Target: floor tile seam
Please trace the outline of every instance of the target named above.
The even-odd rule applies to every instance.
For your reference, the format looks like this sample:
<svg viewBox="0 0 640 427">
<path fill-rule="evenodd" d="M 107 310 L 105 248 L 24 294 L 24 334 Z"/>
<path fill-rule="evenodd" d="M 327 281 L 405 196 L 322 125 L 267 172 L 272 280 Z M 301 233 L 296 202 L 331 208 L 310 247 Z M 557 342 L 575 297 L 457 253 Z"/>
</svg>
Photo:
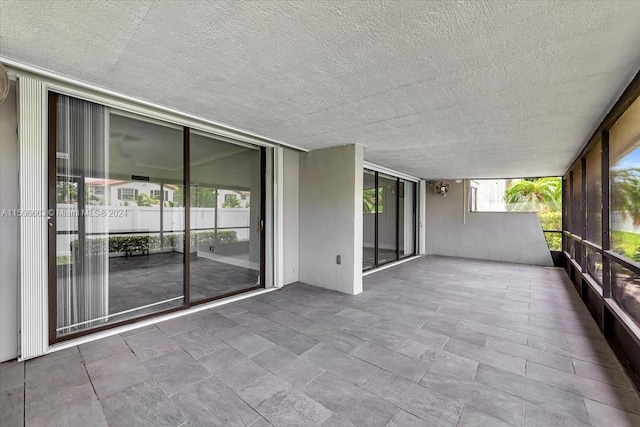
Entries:
<svg viewBox="0 0 640 427">
<path fill-rule="evenodd" d="M 467 403 L 464 404 L 466 409 L 466 407 L 469 407 L 474 409 L 477 411 L 487 415 L 493 418 L 499 419 L 502 422 L 510 425 L 516 427 L 524 427 L 525 425 L 525 418 L 526 404 L 532 402 L 529 402 L 524 399 L 520 398 L 520 399 L 524 401 L 522 419 L 522 424 L 518 425 L 504 420 L 497 417 L 493 415 L 489 414 L 484 410 L 475 405 Z M 464 407 L 463 410 L 464 412 Z"/>
<path fill-rule="evenodd" d="M 375 365 L 371 365 L 374 366 L 376 368 L 374 372 L 370 374 L 368 378 L 360 385 L 354 384 L 357 386 L 355 387 L 363 388 L 373 377 L 377 372 L 381 370 L 381 368 Z M 369 390 L 364 390 L 367 391 Z M 376 393 L 371 393 L 374 394 Z M 379 395 L 378 397 L 380 397 Z"/>
<path fill-rule="evenodd" d="M 608 382 L 602 381 L 598 379 L 586 376 L 578 373 L 575 369 L 574 359 L 572 359 L 572 365 L 574 369 L 574 375 L 578 376 L 585 379 L 595 381 L 608 386 L 616 387 L 620 389 L 629 391 L 633 391 L 640 396 L 640 392 L 635 388 L 633 383 L 626 373 L 626 372 L 617 370 L 599 365 L 593 365 L 599 366 L 605 369 L 610 369 L 617 372 L 623 373 L 625 377 L 629 382 L 631 389 L 617 386 Z M 590 363 L 586 362 L 582 361 L 584 363 Z"/>
<path fill-rule="evenodd" d="M 515 357 L 543 365 L 548 367 L 553 368 L 566 373 L 570 373 L 568 371 L 564 371 L 549 365 L 545 363 L 530 359 L 530 358 L 517 355 L 506 352 L 506 350 L 502 350 L 502 346 L 499 348 L 492 348 L 486 347 L 488 343 L 490 338 L 496 338 L 501 339 L 503 338 L 497 337 L 488 336 L 487 342 L 485 342 L 485 346 L 483 348 L 503 354 L 508 356 Z M 549 355 L 550 357 L 555 356 L 564 358 L 570 360 L 572 368 L 575 374 L 575 368 L 573 365 L 573 360 L 571 357 L 562 355 L 556 353 L 550 352 L 532 347 L 526 344 L 517 343 L 507 339 L 502 339 L 505 341 L 509 341 L 510 343 L 526 347 L 531 350 L 536 352 L 540 352 Z"/>
<path fill-rule="evenodd" d="M 206 380 L 211 378 L 211 377 L 216 375 L 206 369 L 206 368 L 202 367 L 207 371 L 208 375 L 202 378 L 197 381 L 186 386 L 170 394 L 159 384 L 167 396 L 168 397 L 170 398 L 178 393 L 179 393 L 189 388 Z M 154 376 L 153 378 L 157 383 L 158 381 Z M 218 379 L 217 376 L 216 379 Z"/>
<path fill-rule="evenodd" d="M 590 397 L 579 394 L 571 390 L 567 390 L 557 385 L 546 383 L 527 376 L 525 371 L 525 377 L 531 380 L 539 382 L 566 392 L 582 398 L 592 400 L 608 406 L 610 406 L 621 410 L 625 410 L 624 409 L 611 405 L 610 403 L 604 402 L 593 397 Z M 634 393 L 638 398 L 640 403 L 640 395 L 634 390 L 629 390 L 621 388 L 611 384 L 603 383 L 593 379 L 576 375 L 579 379 L 597 382 L 601 385 L 607 388 L 612 388 L 615 390 L 611 390 L 616 396 L 620 396 L 616 390 L 629 393 L 630 392 L 636 392 Z M 553 369 L 561 373 L 572 375 L 567 372 L 559 370 L 555 368 L 544 365 L 547 369 Z M 640 405 L 638 412 L 627 411 L 635 414 L 640 415 Z M 591 387 L 575 387 L 581 390 L 586 388 L 587 390 Z M 541 363 L 531 361 L 534 363 L 543 365 Z"/>
<path fill-rule="evenodd" d="M 552 351 L 548 353 L 550 353 L 571 358 L 573 360 L 577 361 L 590 364 L 617 371 L 618 372 L 624 372 L 624 370 L 609 366 L 599 363 L 599 357 L 602 355 L 593 354 L 591 355 L 573 354 L 575 352 L 571 351 L 572 355 L 567 357 L 566 355 L 558 352 Z M 615 360 L 618 361 L 616 356 Z M 591 360 L 585 360 L 589 358 Z M 592 359 L 598 359 L 597 361 Z"/>
<path fill-rule="evenodd" d="M 639 395 L 638 396 L 640 399 L 640 393 L 633 387 L 633 383 L 631 381 L 626 375 L 625 373 L 625 377 L 629 380 L 629 384 L 631 388 L 620 387 L 614 384 L 609 383 L 598 379 L 585 376 L 580 374 L 575 371 L 575 367 L 572 362 L 573 369 L 574 371 L 572 375 L 582 378 L 586 380 L 591 380 L 609 387 L 614 387 L 621 390 L 632 391 Z M 553 366 L 548 366 L 549 368 L 553 368 Z M 607 368 L 604 365 L 603 368 Z M 617 371 L 619 372 L 623 372 L 625 371 Z M 572 372 L 566 372 L 570 374 Z"/>
<path fill-rule="evenodd" d="M 216 378 L 221 384 L 222 385 L 233 393 L 237 395 L 241 398 L 240 393 L 249 388 L 252 387 L 269 375 L 272 375 L 280 379 L 282 379 L 281 378 L 269 371 L 261 367 L 261 368 L 265 370 L 266 374 L 261 375 L 261 376 L 253 381 L 253 382 L 239 390 L 237 392 L 232 389 L 225 384 L 221 382 L 216 375 Z M 249 402 L 245 402 L 250 405 L 253 409 L 253 407 Z M 288 381 L 287 384 L 289 384 Z"/>
<path fill-rule="evenodd" d="M 423 375 L 418 383 L 420 385 L 424 378 L 429 374 L 431 370 L 436 364 L 437 363 L 432 363 L 427 370 Z"/>
<path fill-rule="evenodd" d="M 394 405 L 397 409 L 396 412 L 392 418 L 387 424 L 386 427 L 390 427 L 403 409 Z"/>
<path fill-rule="evenodd" d="M 26 427 L 26 415 L 27 395 L 26 391 L 27 389 L 26 368 L 27 363 L 25 362 L 24 361 L 23 368 L 23 385 L 22 383 L 23 388 L 22 392 L 23 396 L 22 421 L 23 427 Z M 86 367 L 85 365 L 85 369 L 86 371 Z M 95 389 L 94 392 L 95 394 Z"/>
<path fill-rule="evenodd" d="M 495 324 L 492 326 L 500 327 L 504 329 L 507 329 L 516 332 L 525 333 L 525 334 L 534 336 L 546 339 L 548 339 L 548 337 L 531 333 L 531 331 L 525 332 L 512 328 L 510 323 L 509 324 L 504 326 L 496 325 Z M 537 327 L 539 326 L 531 325 L 529 323 L 525 323 L 514 321 L 516 320 L 511 320 L 510 322 L 514 322 L 523 325 L 528 326 Z M 553 329 L 547 328 L 542 328 L 547 330 L 557 332 L 559 331 Z M 565 343 L 569 343 L 565 335 Z M 564 333 L 564 332 L 559 332 L 559 333 L 565 334 Z M 588 337 L 582 337 L 585 338 L 590 338 Z"/>
<path fill-rule="evenodd" d="M 522 400 L 526 403 L 530 403 L 534 405 L 543 406 L 543 404 L 535 402 L 507 391 L 498 388 L 475 379 L 473 381 L 485 387 L 490 388 L 499 392 Z M 524 377 L 531 381 L 533 381 L 546 386 L 554 388 L 561 391 L 561 392 L 568 393 L 576 397 L 581 402 L 585 409 L 584 413 L 587 414 L 587 419 L 589 416 L 586 406 L 584 402 L 586 398 L 577 394 L 571 392 L 537 380 L 528 377 Z M 569 414 L 565 413 L 561 413 L 554 411 L 549 411 L 555 414 L 561 415 L 565 417 L 581 421 L 581 420 Z M 610 406 L 612 406 L 602 402 L 598 402 Z M 512 373 L 507 371 L 503 372 Z M 593 398 L 588 400 L 594 400 Z"/>
<path fill-rule="evenodd" d="M 91 385 L 95 398 L 98 403 L 104 420 L 107 426 L 111 425 L 110 424 L 107 417 L 103 406 L 102 400 L 110 396 L 104 396 L 106 397 L 100 398 L 98 397 L 97 392 L 95 389 L 95 387 L 87 369 L 87 365 L 83 362 L 83 365 L 88 378 L 89 378 L 89 382 Z M 26 414 L 25 412 L 24 424 L 25 422 L 25 427 L 26 427 Z M 112 393 L 111 396 L 117 393 Z"/>
<path fill-rule="evenodd" d="M 632 416 L 639 417 L 640 419 L 640 412 L 636 413 L 625 409 L 616 407 L 606 403 L 601 402 L 592 398 L 584 397 L 582 398 L 586 401 L 596 402 L 594 403 L 596 403 L 618 411 L 623 412 Z"/>
<path fill-rule="evenodd" d="M 314 377 L 302 386 L 297 389 L 297 391 L 302 391 L 303 387 L 304 388 L 325 373 L 329 372 L 329 371 L 319 366 L 314 364 L 314 366 L 317 366 L 320 370 L 321 368 L 322 372 Z M 313 365 L 313 362 L 309 362 L 312 363 Z"/>
<path fill-rule="evenodd" d="M 392 405 L 400 410 L 403 410 L 408 413 L 416 417 L 421 420 L 426 421 L 425 419 L 417 414 L 408 407 L 403 407 L 399 406 L 372 390 L 363 389 L 367 392 L 377 397 Z M 427 389 L 438 396 L 438 398 L 444 398 L 447 400 L 454 401 L 462 405 L 462 409 L 458 416 L 458 420 L 464 408 L 465 403 L 458 400 L 447 395 L 441 393 L 435 390 L 425 387 L 420 384 L 415 384 Z M 397 377 L 402 380 L 409 381 L 395 374 L 385 370 L 381 369 Z M 365 382 L 362 387 L 367 383 Z"/>
<path fill-rule="evenodd" d="M 408 359 L 422 363 L 426 365 L 427 363 L 420 359 L 416 359 L 412 357 L 399 352 L 397 350 L 392 350 L 388 348 L 373 342 L 365 340 L 366 342 L 374 345 L 396 354 L 402 357 L 408 358 Z M 368 364 L 376 367 L 380 369 L 387 370 L 383 368 L 358 356 L 353 354 L 351 351 L 345 354 L 347 354 L 364 362 Z M 354 351 L 362 345 L 361 343 L 360 345 L 356 346 L 353 351 Z M 409 340 L 410 339 L 406 339 L 405 342 Z M 397 348 L 400 348 L 402 345 L 401 346 Z"/>
<path fill-rule="evenodd" d="M 398 346 L 395 350 L 393 350 L 375 342 L 369 339 L 358 336 L 344 330 L 340 330 L 341 332 L 361 340 L 378 346 L 386 349 L 390 351 L 397 352 L 397 349 L 401 347 L 403 345 Z M 404 339 L 406 343 L 407 338 L 396 334 L 392 332 L 384 330 L 381 330 L 381 332 L 384 332 L 400 339 Z M 355 347 L 358 347 L 362 344 L 359 344 L 359 345 Z M 349 353 L 346 354 L 350 354 L 350 351 Z"/>
<path fill-rule="evenodd" d="M 469 406 L 481 412 L 487 413 L 473 405 L 463 401 L 456 397 L 443 393 L 438 390 L 433 388 L 428 384 L 423 384 L 421 380 L 417 385 L 428 390 L 433 393 L 437 395 L 445 398 L 448 400 L 452 400 L 463 405 L 463 408 L 460 414 L 460 417 L 465 406 Z M 510 396 L 526 402 L 526 400 L 522 398 L 489 386 L 474 380 L 470 381 L 485 387 L 491 388 L 501 393 L 506 394 Z M 512 424 L 506 421 L 501 420 L 509 424 Z M 515 426 L 518 427 L 523 427 L 521 426 Z"/>
<path fill-rule="evenodd" d="M 310 383 L 325 372 L 321 373 L 302 387 L 297 389 L 287 381 L 281 378 L 274 373 L 267 370 L 269 372 L 262 376 L 249 385 L 236 392 L 229 388 L 223 384 L 222 385 L 229 390 L 252 409 L 260 418 L 248 426 L 249 427 L 259 421 L 263 418 L 271 423 L 263 414 L 259 412 L 257 408 L 265 402 L 274 398 L 275 396 L 269 398 L 262 401 L 255 407 L 243 397 L 239 394 L 252 387 L 270 374 L 283 381 L 288 385 L 291 386 L 291 390 L 285 393 L 288 395 L 294 393 L 298 393 L 302 394 L 309 399 L 315 402 L 333 414 L 337 415 L 336 413 L 319 402 L 306 394 L 301 389 Z M 332 416 L 330 415 L 323 423 Z"/>
<path fill-rule="evenodd" d="M 525 376 L 528 380 L 536 382 L 544 385 L 550 387 L 554 388 L 563 392 L 568 393 L 572 395 L 577 397 L 583 401 L 583 405 L 586 399 L 590 400 L 615 408 L 615 407 L 604 402 L 601 402 L 595 399 L 588 397 L 583 396 L 574 392 L 564 389 L 553 384 L 551 384 L 526 376 L 526 370 L 525 372 Z M 535 402 L 530 403 L 540 405 Z M 537 363 L 536 361 L 531 363 Z M 585 411 L 586 409 L 586 403 L 585 405 Z M 615 409 L 620 409 L 619 407 Z M 588 417 L 588 410 L 587 415 Z M 527 367 L 528 369 L 528 364 Z M 553 369 L 555 368 L 550 368 Z"/>
</svg>

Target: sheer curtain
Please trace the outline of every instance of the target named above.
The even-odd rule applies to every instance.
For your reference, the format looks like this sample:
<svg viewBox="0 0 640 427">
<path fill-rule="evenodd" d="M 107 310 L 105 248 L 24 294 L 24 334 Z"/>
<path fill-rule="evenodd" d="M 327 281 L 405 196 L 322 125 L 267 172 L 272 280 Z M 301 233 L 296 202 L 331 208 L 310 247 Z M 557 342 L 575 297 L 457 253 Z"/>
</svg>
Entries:
<svg viewBox="0 0 640 427">
<path fill-rule="evenodd" d="M 108 195 L 108 168 L 107 111 L 103 106 L 59 94 L 57 104 L 56 178 L 57 220 L 57 328 L 60 333 L 68 333 L 105 322 L 109 313 L 109 276 L 108 219 L 104 214 L 105 199 L 100 199 L 96 194 Z"/>
</svg>

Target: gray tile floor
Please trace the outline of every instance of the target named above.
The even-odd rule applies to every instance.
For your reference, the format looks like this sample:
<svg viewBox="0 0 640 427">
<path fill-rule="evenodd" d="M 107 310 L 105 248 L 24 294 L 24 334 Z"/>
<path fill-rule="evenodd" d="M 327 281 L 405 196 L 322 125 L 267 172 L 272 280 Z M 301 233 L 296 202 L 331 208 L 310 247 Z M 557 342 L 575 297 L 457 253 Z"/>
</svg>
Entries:
<svg viewBox="0 0 640 427">
<path fill-rule="evenodd" d="M 640 426 L 640 399 L 562 270 L 547 268 L 436 257 L 415 260 L 365 277 L 365 293 L 353 297 L 301 284 L 253 298 L 68 349 L 24 363 L 11 362 L 0 365 L 2 426 L 29 426 L 315 426 L 582 426 Z"/>
</svg>

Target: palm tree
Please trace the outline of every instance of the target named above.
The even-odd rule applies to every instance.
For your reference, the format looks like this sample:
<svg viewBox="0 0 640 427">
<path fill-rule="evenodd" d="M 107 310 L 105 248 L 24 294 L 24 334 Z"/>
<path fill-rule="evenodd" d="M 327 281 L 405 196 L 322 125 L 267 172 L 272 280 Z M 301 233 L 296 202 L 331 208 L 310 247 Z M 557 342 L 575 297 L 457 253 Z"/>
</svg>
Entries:
<svg viewBox="0 0 640 427">
<path fill-rule="evenodd" d="M 374 213 L 375 211 L 375 189 L 366 189 L 364 190 L 363 191 L 363 212 L 366 213 Z"/>
<path fill-rule="evenodd" d="M 624 216 L 631 219 L 636 226 L 640 225 L 640 168 L 627 168 L 629 169 L 611 170 L 611 192 L 612 210 L 620 212 Z"/>
<path fill-rule="evenodd" d="M 229 197 L 225 197 L 225 200 L 222 205 L 223 208 L 240 208 L 240 203 L 236 196 L 237 195 L 229 195 Z"/>
<path fill-rule="evenodd" d="M 561 208 L 562 196 L 562 188 L 561 179 L 557 177 L 546 177 L 537 179 L 521 180 L 512 182 L 506 189 L 503 197 L 505 202 L 510 206 L 510 211 L 525 211 L 529 210 L 546 211 L 556 211 Z"/>
</svg>

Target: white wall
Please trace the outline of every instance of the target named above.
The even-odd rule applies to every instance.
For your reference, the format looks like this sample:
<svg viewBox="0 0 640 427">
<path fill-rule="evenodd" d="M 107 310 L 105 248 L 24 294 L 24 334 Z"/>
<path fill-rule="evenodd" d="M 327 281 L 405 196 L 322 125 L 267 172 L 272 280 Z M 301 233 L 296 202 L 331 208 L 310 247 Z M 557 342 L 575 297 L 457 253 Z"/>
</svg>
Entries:
<svg viewBox="0 0 640 427">
<path fill-rule="evenodd" d="M 291 149 L 284 149 L 284 192 L 284 285 L 299 281 L 299 256 L 298 252 L 299 248 L 299 152 Z"/>
<path fill-rule="evenodd" d="M 536 213 L 495 212 L 489 213 L 469 213 L 465 204 L 464 183 L 457 184 L 451 180 L 451 192 L 445 197 L 435 195 L 429 185 L 426 191 L 426 250 L 427 254 L 481 259 L 528 264 L 552 266 L 552 260 Z"/>
<path fill-rule="evenodd" d="M 15 358 L 17 354 L 17 347 L 18 267 L 18 217 L 0 216 L 0 339 L 0 362 Z M 17 123 L 15 82 L 11 82 L 9 95 L 0 106 L 0 212 L 5 209 L 18 209 L 18 152 L 16 130 Z"/>
<path fill-rule="evenodd" d="M 299 261 L 300 265 L 299 278 L 302 282 L 351 294 L 362 293 L 362 232 L 363 148 L 357 144 L 317 150 L 300 154 L 299 209 Z M 339 266 L 335 260 L 338 255 L 342 255 L 342 262 Z"/>
</svg>

